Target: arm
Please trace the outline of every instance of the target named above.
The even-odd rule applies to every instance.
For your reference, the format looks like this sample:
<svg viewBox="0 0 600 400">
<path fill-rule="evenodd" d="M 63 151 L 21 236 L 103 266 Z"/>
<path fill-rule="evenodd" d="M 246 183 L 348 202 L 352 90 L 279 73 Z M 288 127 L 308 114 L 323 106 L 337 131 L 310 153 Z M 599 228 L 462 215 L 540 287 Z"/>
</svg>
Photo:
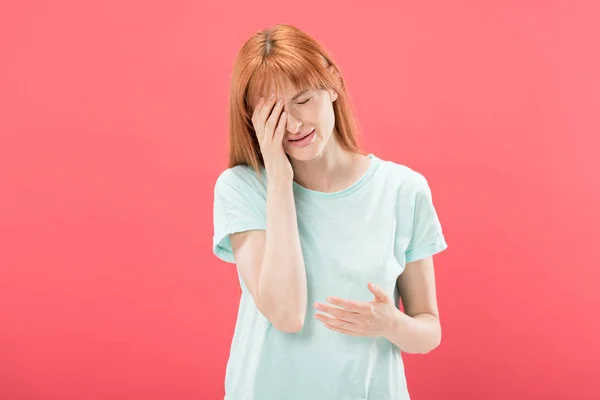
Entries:
<svg viewBox="0 0 600 400">
<path fill-rule="evenodd" d="M 437 347 L 441 341 L 441 329 L 436 294 L 433 257 L 429 256 L 423 259 L 408 262 L 404 271 L 397 279 L 397 283 L 404 308 L 404 313 L 396 309 L 396 316 L 393 321 L 391 329 L 386 337 L 403 351 L 409 353 L 427 353 Z"/>
<path fill-rule="evenodd" d="M 232 234 L 230 238 L 233 252 L 243 280 L 261 313 L 279 330 L 285 332 L 297 332 L 302 329 L 306 313 L 307 293 L 306 273 L 299 238 L 292 182 L 288 180 L 277 181 L 273 180 L 267 185 L 266 230 L 254 230 Z"/>
</svg>

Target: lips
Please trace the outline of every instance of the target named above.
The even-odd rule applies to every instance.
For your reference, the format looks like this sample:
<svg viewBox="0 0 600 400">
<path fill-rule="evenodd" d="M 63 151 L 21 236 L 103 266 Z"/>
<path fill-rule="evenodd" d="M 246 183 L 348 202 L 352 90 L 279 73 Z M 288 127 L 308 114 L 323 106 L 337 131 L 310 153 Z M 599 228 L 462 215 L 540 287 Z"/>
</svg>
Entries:
<svg viewBox="0 0 600 400">
<path fill-rule="evenodd" d="M 312 130 L 304 134 L 299 135 L 295 136 L 295 138 L 294 139 L 290 138 L 287 140 L 292 141 L 297 141 L 301 140 L 311 134 L 314 130 L 313 128 Z"/>
</svg>

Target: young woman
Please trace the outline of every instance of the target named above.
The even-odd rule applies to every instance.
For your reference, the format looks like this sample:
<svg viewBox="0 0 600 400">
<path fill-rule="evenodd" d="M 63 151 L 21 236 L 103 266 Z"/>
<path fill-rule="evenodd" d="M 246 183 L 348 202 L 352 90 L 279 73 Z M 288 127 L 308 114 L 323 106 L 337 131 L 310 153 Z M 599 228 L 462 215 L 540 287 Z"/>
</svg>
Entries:
<svg viewBox="0 0 600 400">
<path fill-rule="evenodd" d="M 447 248 L 428 183 L 424 176 L 406 166 L 361 152 L 357 144 L 357 129 L 340 70 L 319 43 L 298 28 L 282 24 L 254 35 L 242 48 L 235 62 L 230 95 L 230 164 L 215 183 L 213 252 L 221 259 L 236 264 L 242 293 L 225 379 L 226 400 L 308 400 L 409 399 L 401 353 L 427 353 L 439 345 L 441 339 L 432 256 Z M 399 309 L 401 299 L 404 312 Z"/>
</svg>

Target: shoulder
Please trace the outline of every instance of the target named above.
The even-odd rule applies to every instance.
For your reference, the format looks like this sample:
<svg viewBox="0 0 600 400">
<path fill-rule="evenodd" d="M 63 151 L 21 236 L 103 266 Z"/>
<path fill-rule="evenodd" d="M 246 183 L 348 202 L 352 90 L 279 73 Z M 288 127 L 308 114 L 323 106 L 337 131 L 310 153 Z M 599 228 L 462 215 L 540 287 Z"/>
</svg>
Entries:
<svg viewBox="0 0 600 400">
<path fill-rule="evenodd" d="M 264 175 L 264 171 L 261 170 L 261 176 L 259 177 L 254 169 L 248 165 L 242 164 L 223 170 L 218 176 L 215 182 L 214 188 L 216 193 L 218 192 L 236 190 L 246 192 L 250 190 L 262 192 L 265 186 L 266 180 Z"/>
<path fill-rule="evenodd" d="M 380 159 L 379 169 L 381 170 L 382 174 L 388 183 L 405 193 L 410 193 L 415 194 L 421 192 L 425 192 L 429 191 L 429 186 L 428 181 L 424 174 L 406 165 L 390 160 Z"/>
</svg>

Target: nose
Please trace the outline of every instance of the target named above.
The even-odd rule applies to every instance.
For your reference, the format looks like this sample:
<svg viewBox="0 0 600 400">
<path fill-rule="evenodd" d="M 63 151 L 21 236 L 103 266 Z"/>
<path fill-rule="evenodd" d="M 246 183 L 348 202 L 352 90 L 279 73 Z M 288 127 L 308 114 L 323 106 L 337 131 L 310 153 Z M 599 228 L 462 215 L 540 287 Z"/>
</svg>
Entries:
<svg viewBox="0 0 600 400">
<path fill-rule="evenodd" d="M 288 110 L 287 112 L 287 129 L 290 133 L 295 134 L 299 131 L 300 127 L 302 124 L 299 119 L 295 118 Z"/>
</svg>

